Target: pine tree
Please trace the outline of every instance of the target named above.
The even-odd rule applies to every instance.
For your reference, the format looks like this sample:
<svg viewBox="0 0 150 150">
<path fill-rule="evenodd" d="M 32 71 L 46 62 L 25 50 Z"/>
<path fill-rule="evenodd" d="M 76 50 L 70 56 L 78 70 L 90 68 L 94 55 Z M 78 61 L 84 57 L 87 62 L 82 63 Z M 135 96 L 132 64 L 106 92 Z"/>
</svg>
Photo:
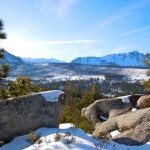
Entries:
<svg viewBox="0 0 150 150">
<path fill-rule="evenodd" d="M 93 84 L 91 88 L 91 92 L 93 93 L 93 99 L 96 100 L 104 98 L 104 96 L 101 91 L 97 84 Z"/>
<path fill-rule="evenodd" d="M 9 98 L 18 97 L 24 95 L 28 95 L 33 93 L 37 93 L 38 92 L 43 91 L 43 89 L 31 83 L 31 79 L 25 76 L 21 76 L 19 77 L 14 81 L 9 84 L 7 88 L 1 90 L 0 93 L 0 100 L 3 100 Z"/>
<path fill-rule="evenodd" d="M 31 82 L 29 78 L 24 76 L 22 76 L 18 77 L 15 81 L 13 81 L 9 87 L 10 94 L 15 97 L 18 96 L 30 94 L 31 90 L 30 92 L 32 86 Z"/>
<path fill-rule="evenodd" d="M 73 103 L 73 88 L 74 88 L 71 82 L 69 81 L 68 81 L 65 88 L 66 98 L 67 105 L 71 110 Z"/>
<path fill-rule="evenodd" d="M 148 80 L 144 82 L 144 86 L 149 92 L 150 90 L 150 79 L 148 79 Z M 150 62 L 148 60 L 144 60 L 144 63 L 150 68 Z M 150 69 L 147 71 L 147 75 L 150 76 Z M 147 57 L 149 57 L 150 59 L 150 54 L 148 52 Z"/>
<path fill-rule="evenodd" d="M 86 107 L 93 103 L 94 102 L 96 102 L 94 101 L 100 99 L 104 98 L 104 96 L 101 91 L 97 84 L 92 84 L 91 89 L 87 91 L 86 90 L 83 94 L 83 98 L 82 96 L 83 100 L 84 108 L 86 105 Z"/>
<path fill-rule="evenodd" d="M 91 133 L 92 133 L 94 129 L 92 125 L 88 120 L 83 117 L 82 118 L 81 112 L 82 108 L 88 106 L 88 104 L 91 104 L 94 100 L 93 101 L 93 96 L 92 92 L 87 91 L 85 95 L 85 91 L 84 94 L 84 96 L 82 95 L 83 93 L 73 85 L 71 81 L 68 81 L 64 90 L 66 94 L 66 100 L 67 102 L 65 110 L 63 114 L 63 116 L 61 120 L 62 123 L 71 122 L 76 125 L 76 126 L 81 128 L 85 130 L 86 132 Z M 86 99 L 87 100 L 85 100 L 81 98 L 82 96 Z"/>
<path fill-rule="evenodd" d="M 7 77 L 8 73 L 9 67 L 8 63 L 3 63 L 5 64 L 2 64 L 0 71 L 0 82 L 3 78 Z M 3 31 L 4 27 L 4 23 L 0 18 L 0 40 L 6 39 L 7 37 L 6 33 L 4 32 Z M 0 48 L 0 58 L 1 60 L 4 56 L 4 54 L 5 50 L 2 48 Z"/>
</svg>

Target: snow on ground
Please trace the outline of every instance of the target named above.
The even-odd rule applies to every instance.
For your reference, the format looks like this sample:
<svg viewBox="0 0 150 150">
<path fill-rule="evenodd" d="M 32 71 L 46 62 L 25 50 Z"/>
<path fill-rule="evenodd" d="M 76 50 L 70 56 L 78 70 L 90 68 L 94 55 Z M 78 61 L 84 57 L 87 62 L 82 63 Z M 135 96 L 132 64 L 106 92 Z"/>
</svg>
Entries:
<svg viewBox="0 0 150 150">
<path fill-rule="evenodd" d="M 130 68 L 122 68 L 119 73 L 120 74 L 126 75 L 129 76 L 132 81 L 141 80 L 145 80 L 149 79 L 149 78 L 146 73 L 148 70 L 149 69 L 144 69 Z"/>
<path fill-rule="evenodd" d="M 92 138 L 91 135 L 87 134 L 82 130 L 79 128 L 74 127 L 74 125 L 69 123 L 65 124 L 61 124 L 59 128 L 41 128 L 37 130 L 36 129 L 36 134 L 40 134 L 42 142 L 43 143 L 39 144 L 36 143 L 32 145 L 28 143 L 25 139 L 27 139 L 29 134 L 17 137 L 14 139 L 9 143 L 0 148 L 0 150 L 97 150 L 98 148 L 99 147 L 95 145 L 103 145 L 105 148 L 100 149 L 103 150 L 113 150 L 111 149 L 118 150 L 128 150 L 126 149 L 135 150 L 146 150 L 150 149 L 150 142 L 142 146 L 131 146 L 121 145 L 116 143 L 112 141 L 111 140 L 109 144 L 96 144 L 99 143 L 96 139 Z M 56 142 L 55 143 L 54 137 L 56 134 L 57 133 L 58 133 L 62 135 L 62 139 L 60 141 Z M 67 144 L 68 141 L 71 141 L 71 137 L 74 137 L 73 143 Z M 117 130 L 116 132 L 115 130 L 113 134 L 114 135 L 118 134 Z M 71 136 L 64 136 L 68 134 L 68 135 L 71 134 Z"/>
<path fill-rule="evenodd" d="M 49 78 L 51 81 L 60 81 L 75 80 L 88 80 L 92 78 L 94 79 L 105 80 L 105 79 L 104 75 L 70 75 L 72 76 L 68 75 L 55 75 L 55 77 Z"/>
<path fill-rule="evenodd" d="M 131 112 L 132 110 L 132 112 L 137 111 L 137 108 L 132 108 Z"/>
<path fill-rule="evenodd" d="M 58 101 L 59 94 L 60 95 L 65 92 L 61 91 L 62 90 L 53 90 L 51 91 L 40 92 L 40 94 L 44 97 L 46 101 L 54 102 Z"/>
<path fill-rule="evenodd" d="M 150 78 L 146 75 L 147 69 L 130 68 L 114 68 L 106 67 L 102 67 L 100 68 L 101 72 L 100 75 L 87 75 L 81 74 L 83 75 L 79 75 L 75 72 L 71 71 L 67 71 L 64 73 L 63 71 L 63 73 L 58 71 L 56 74 L 56 72 L 54 73 L 50 73 L 48 78 L 48 75 L 45 79 L 45 82 L 50 82 L 55 81 L 55 82 L 59 81 L 76 80 L 88 80 L 92 78 L 93 79 L 99 79 L 100 82 L 104 80 L 105 80 L 105 75 L 101 75 L 104 73 L 104 74 L 106 73 L 110 73 L 122 75 L 128 76 L 128 79 L 124 79 L 129 81 L 127 82 L 134 82 L 138 81 L 143 82 L 143 81 L 148 79 Z M 41 78 L 39 77 L 34 77 L 34 80 L 41 80 Z"/>
<path fill-rule="evenodd" d="M 116 131 L 113 131 L 110 133 L 112 137 L 114 137 L 121 132 L 117 131 L 119 130 L 114 130 Z"/>
</svg>

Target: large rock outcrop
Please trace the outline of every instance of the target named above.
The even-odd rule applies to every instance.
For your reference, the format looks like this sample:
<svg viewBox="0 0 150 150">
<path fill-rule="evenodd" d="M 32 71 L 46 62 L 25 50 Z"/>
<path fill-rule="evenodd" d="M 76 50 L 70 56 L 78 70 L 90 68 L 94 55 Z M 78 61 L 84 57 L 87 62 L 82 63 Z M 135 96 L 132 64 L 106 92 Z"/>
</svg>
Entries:
<svg viewBox="0 0 150 150">
<path fill-rule="evenodd" d="M 112 118 L 116 116 L 118 116 L 124 113 L 131 111 L 132 108 L 137 106 L 136 105 L 138 100 L 142 95 L 133 95 L 129 96 L 115 98 L 103 99 L 97 100 L 92 104 L 87 107 L 82 109 L 82 115 L 84 116 L 95 125 L 98 123 L 105 121 L 102 119 L 104 117 L 107 118 Z M 101 115 L 102 117 L 101 119 Z"/>
<path fill-rule="evenodd" d="M 125 114 L 123 114 L 119 116 L 109 119 L 105 122 L 98 126 L 97 127 L 95 131 L 93 132 L 93 136 L 97 137 L 102 136 L 107 133 L 109 133 L 113 131 L 118 130 L 121 132 L 120 136 L 115 137 L 113 138 L 117 140 L 116 141 L 124 143 L 123 140 L 119 140 L 119 137 L 123 139 L 125 136 L 129 143 L 125 142 L 125 143 L 129 145 L 130 144 L 135 144 L 135 142 L 133 143 L 131 143 L 130 139 L 131 139 L 137 142 L 141 143 L 145 141 L 145 142 L 149 142 L 147 141 L 150 140 L 150 132 L 147 132 L 148 135 L 146 137 L 146 132 L 144 135 L 143 132 L 138 132 L 137 128 L 138 130 L 141 126 L 141 130 L 145 128 L 146 129 L 147 127 L 147 130 L 150 126 L 150 108 L 145 108 L 147 109 L 141 109 L 133 112 L 129 112 Z M 148 138 L 149 136 L 149 140 Z M 145 127 L 144 126 L 145 124 Z"/>
<path fill-rule="evenodd" d="M 113 138 L 113 140 L 121 144 L 132 145 L 142 145 L 150 141 L 150 121 L 146 121 L 148 122 L 144 122 L 127 131 L 121 133 L 117 135 Z"/>
<path fill-rule="evenodd" d="M 8 141 L 12 139 L 17 136 L 29 133 L 29 131 L 37 129 L 41 127 L 58 127 L 59 125 L 60 119 L 63 113 L 65 107 L 66 101 L 64 92 L 57 90 L 53 91 L 50 91 L 38 93 L 26 96 L 24 96 L 16 98 L 9 100 L 7 100 L 0 102 L 0 141 Z"/>
<path fill-rule="evenodd" d="M 123 97 L 121 103 L 121 97 L 119 98 L 111 99 L 99 100 L 87 107 L 82 110 L 82 114 L 95 125 L 95 131 L 93 132 L 93 136 L 96 137 L 101 137 L 108 133 L 111 133 L 112 131 L 119 130 L 120 134 L 116 135 L 113 139 L 115 141 L 122 144 L 131 145 L 141 145 L 146 143 L 150 141 L 150 107 L 143 109 L 139 109 L 135 111 L 131 111 L 133 107 L 137 106 L 137 102 L 140 97 L 142 98 L 141 95 L 136 95 L 136 97 L 130 96 Z M 104 116 L 105 114 L 106 112 L 108 115 L 108 119 L 105 121 L 101 119 L 100 115 Z M 142 101 L 143 105 L 147 104 L 147 101 L 146 102 Z M 92 119 L 96 116 L 97 120 Z M 147 100 L 147 97 L 145 98 L 146 97 L 143 98 Z M 122 105 L 124 106 L 119 106 Z"/>
</svg>

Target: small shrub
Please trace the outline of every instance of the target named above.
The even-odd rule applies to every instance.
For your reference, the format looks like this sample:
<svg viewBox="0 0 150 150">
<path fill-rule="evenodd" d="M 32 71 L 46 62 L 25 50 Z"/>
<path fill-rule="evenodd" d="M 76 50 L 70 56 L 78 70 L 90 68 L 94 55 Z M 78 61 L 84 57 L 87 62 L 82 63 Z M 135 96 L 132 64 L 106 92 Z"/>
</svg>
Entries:
<svg viewBox="0 0 150 150">
<path fill-rule="evenodd" d="M 64 136 L 65 142 L 67 144 L 75 143 L 76 142 L 76 138 L 72 135 L 71 134 L 70 132 L 66 132 Z"/>
<path fill-rule="evenodd" d="M 52 142 L 46 138 L 48 137 L 45 137 L 45 141 L 44 139 L 45 143 L 47 143 L 47 145 Z"/>
<path fill-rule="evenodd" d="M 102 136 L 100 136 L 97 138 L 96 139 L 97 142 L 95 144 L 96 148 L 99 150 L 105 149 L 110 142 L 111 136 L 109 133 L 107 134 L 106 134 Z"/>
<path fill-rule="evenodd" d="M 30 131 L 29 134 L 29 136 L 26 141 L 27 141 L 31 144 L 32 144 L 39 140 L 40 138 L 40 134 L 36 134 L 34 131 Z"/>
<path fill-rule="evenodd" d="M 56 135 L 54 137 L 54 141 L 57 142 L 61 140 L 62 136 L 63 135 L 58 132 L 60 131 L 57 131 Z"/>
<path fill-rule="evenodd" d="M 76 142 L 76 138 L 69 132 L 66 132 L 63 136 L 63 134 L 58 133 L 58 130 L 56 134 L 54 137 L 54 141 L 57 142 L 61 141 L 66 144 L 76 143 L 74 142 Z"/>
<path fill-rule="evenodd" d="M 38 146 L 39 145 L 44 141 L 41 139 L 39 139 L 37 142 Z"/>
</svg>

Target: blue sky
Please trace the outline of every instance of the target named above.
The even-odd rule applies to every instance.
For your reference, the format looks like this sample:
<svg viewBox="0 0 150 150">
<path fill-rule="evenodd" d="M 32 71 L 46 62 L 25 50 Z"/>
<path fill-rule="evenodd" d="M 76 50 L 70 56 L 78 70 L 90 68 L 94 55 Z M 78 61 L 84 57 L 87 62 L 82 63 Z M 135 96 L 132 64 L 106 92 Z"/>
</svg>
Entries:
<svg viewBox="0 0 150 150">
<path fill-rule="evenodd" d="M 149 52 L 150 46 L 150 0 L 0 0 L 0 17 L 5 23 L 5 31 L 8 35 L 7 40 L 3 40 L 0 44 L 8 51 L 13 54 L 23 57 L 44 58 L 55 58 L 67 61 L 70 61 L 76 57 L 91 56 L 103 56 L 107 54 L 127 52 L 137 50 L 140 52 L 145 53 Z"/>
</svg>

